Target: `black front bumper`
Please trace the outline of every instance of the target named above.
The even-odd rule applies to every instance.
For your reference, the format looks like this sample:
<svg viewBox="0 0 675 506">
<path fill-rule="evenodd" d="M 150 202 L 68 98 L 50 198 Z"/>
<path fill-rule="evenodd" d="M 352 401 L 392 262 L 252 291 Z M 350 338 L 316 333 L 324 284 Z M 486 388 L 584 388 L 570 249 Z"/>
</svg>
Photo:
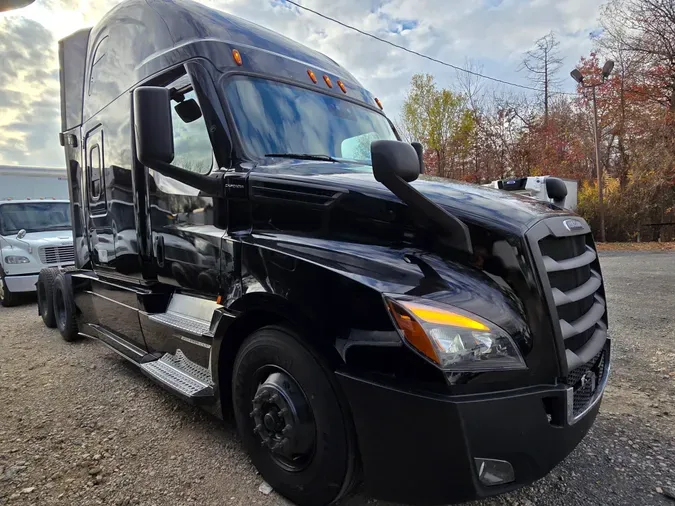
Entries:
<svg viewBox="0 0 675 506">
<path fill-rule="evenodd" d="M 461 502 L 507 492 L 523 486 L 545 476 L 577 446 L 594 422 L 609 371 L 607 366 L 593 398 L 586 409 L 574 420 L 568 406 L 570 393 L 565 385 L 532 387 L 527 389 L 471 396 L 432 396 L 409 392 L 343 374 L 339 378 L 350 405 L 356 429 L 366 491 L 374 497 L 399 502 L 434 505 Z M 474 458 L 503 460 L 512 464 L 516 480 L 504 485 L 486 486 L 479 480 Z"/>
</svg>

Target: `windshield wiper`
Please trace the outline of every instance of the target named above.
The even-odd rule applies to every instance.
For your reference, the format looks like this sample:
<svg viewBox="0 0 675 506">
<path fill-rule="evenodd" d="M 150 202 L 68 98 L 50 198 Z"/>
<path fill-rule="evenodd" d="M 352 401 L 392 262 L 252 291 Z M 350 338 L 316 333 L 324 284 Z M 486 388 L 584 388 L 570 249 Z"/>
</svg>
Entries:
<svg viewBox="0 0 675 506">
<path fill-rule="evenodd" d="M 341 162 L 337 159 L 328 155 L 312 154 L 286 153 L 270 153 L 265 155 L 265 157 L 293 158 L 295 159 L 306 160 L 328 161 L 331 162 Z"/>
</svg>

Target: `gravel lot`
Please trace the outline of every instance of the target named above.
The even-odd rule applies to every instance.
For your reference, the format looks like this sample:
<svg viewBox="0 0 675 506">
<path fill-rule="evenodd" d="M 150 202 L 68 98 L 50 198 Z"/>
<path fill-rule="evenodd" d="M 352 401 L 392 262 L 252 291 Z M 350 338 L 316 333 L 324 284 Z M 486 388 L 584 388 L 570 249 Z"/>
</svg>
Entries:
<svg viewBox="0 0 675 506">
<path fill-rule="evenodd" d="M 0 505 L 185 505 L 274 505 L 289 504 L 274 493 L 266 496 L 257 490 L 262 481 L 241 449 L 233 426 L 220 422 L 168 394 L 103 345 L 90 340 L 72 344 L 62 341 L 57 331 L 45 328 L 37 315 L 34 301 L 20 307 L 0 310 Z M 580 447 L 545 479 L 517 493 L 473 504 L 477 506 L 510 505 L 675 505 L 662 491 L 675 488 L 675 253 L 606 253 L 601 256 L 607 286 L 614 351 L 613 372 L 596 425 Z M 345 501 L 343 506 L 394 506 L 358 496 Z"/>
</svg>

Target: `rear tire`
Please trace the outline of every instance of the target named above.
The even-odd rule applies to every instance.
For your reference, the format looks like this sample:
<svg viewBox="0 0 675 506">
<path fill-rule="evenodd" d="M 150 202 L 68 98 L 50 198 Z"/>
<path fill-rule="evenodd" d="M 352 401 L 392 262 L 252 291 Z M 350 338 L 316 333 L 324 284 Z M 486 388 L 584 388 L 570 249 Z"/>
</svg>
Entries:
<svg viewBox="0 0 675 506">
<path fill-rule="evenodd" d="M 4 307 L 12 307 L 17 305 L 20 301 L 20 294 L 10 292 L 6 284 L 4 275 L 0 275 L 0 304 Z"/>
<path fill-rule="evenodd" d="M 352 423 L 347 410 L 341 405 L 332 371 L 323 362 L 318 355 L 302 344 L 298 336 L 286 328 L 272 326 L 260 329 L 246 339 L 238 352 L 233 368 L 232 392 L 234 412 L 240 437 L 250 457 L 264 479 L 278 492 L 300 506 L 323 506 L 332 504 L 351 490 L 353 484 L 357 458 Z"/>
<path fill-rule="evenodd" d="M 37 295 L 39 312 L 45 325 L 50 328 L 56 328 L 56 323 L 54 313 L 53 298 L 54 282 L 59 273 L 58 269 L 52 268 L 41 269 L 38 279 L 37 286 Z"/>
<path fill-rule="evenodd" d="M 63 273 L 59 273 L 54 280 L 53 291 L 53 312 L 55 317 L 56 325 L 64 340 L 71 342 L 76 340 L 79 336 L 76 318 L 76 309 L 74 301 L 70 279 Z"/>
</svg>

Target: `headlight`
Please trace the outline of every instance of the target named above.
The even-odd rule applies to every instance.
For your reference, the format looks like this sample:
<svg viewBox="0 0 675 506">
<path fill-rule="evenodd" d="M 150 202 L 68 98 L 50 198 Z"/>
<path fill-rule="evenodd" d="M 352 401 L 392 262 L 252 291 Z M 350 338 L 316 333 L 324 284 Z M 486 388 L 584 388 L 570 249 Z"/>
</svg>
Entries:
<svg viewBox="0 0 675 506">
<path fill-rule="evenodd" d="M 446 371 L 457 372 L 472 372 L 521 369 L 526 367 L 520 352 L 509 335 L 499 327 L 474 315 L 453 307 L 438 305 L 430 301 L 396 296 L 386 298 L 387 305 L 400 332 L 407 342 L 422 354 Z"/>
<path fill-rule="evenodd" d="M 23 264 L 30 263 L 30 259 L 24 256 L 6 256 L 5 258 L 5 262 L 9 264 Z"/>
</svg>

